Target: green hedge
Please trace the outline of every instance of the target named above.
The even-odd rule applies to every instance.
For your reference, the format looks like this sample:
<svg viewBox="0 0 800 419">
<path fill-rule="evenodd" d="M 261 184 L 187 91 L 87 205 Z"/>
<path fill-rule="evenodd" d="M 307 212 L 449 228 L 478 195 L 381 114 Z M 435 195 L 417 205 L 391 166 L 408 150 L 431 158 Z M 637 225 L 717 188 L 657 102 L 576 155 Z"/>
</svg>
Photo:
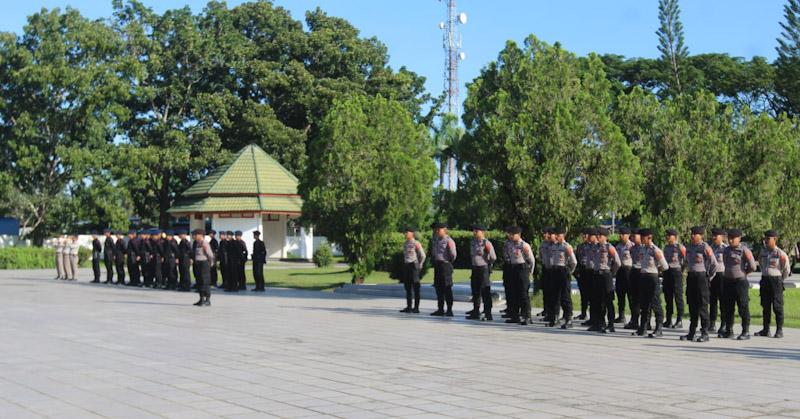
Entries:
<svg viewBox="0 0 800 419">
<path fill-rule="evenodd" d="M 55 252 L 53 248 L 33 247 L 7 247 L 5 248 L 0 248 L 0 269 L 55 269 Z M 84 248 L 79 248 L 79 265 L 84 266 L 90 263 L 91 255 L 91 250 Z"/>
</svg>

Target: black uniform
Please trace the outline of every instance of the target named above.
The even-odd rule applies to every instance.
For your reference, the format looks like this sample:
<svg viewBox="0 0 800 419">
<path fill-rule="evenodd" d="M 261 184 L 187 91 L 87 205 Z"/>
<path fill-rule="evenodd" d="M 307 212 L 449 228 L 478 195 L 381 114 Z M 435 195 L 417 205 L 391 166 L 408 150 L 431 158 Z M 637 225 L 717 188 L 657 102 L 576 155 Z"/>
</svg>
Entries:
<svg viewBox="0 0 800 419">
<path fill-rule="evenodd" d="M 96 238 L 92 242 L 92 267 L 94 276 L 93 283 L 100 283 L 100 260 L 102 249 L 100 241 Z"/>
<path fill-rule="evenodd" d="M 163 241 L 164 249 L 164 255 L 165 261 L 164 265 L 167 288 L 171 290 L 177 289 L 178 285 L 177 280 L 178 276 L 177 271 L 177 264 L 176 260 L 178 257 L 178 242 L 173 238 Z"/>
<path fill-rule="evenodd" d="M 263 273 L 263 269 L 266 262 L 267 251 L 264 243 L 260 238 L 256 238 L 253 245 L 252 261 L 253 263 L 253 273 L 255 284 L 255 291 L 265 291 L 265 283 Z"/>
<path fill-rule="evenodd" d="M 216 252 L 219 269 L 222 281 L 222 287 L 227 290 L 231 288 L 230 283 L 229 267 L 228 258 L 228 251 L 227 249 L 230 242 L 227 238 L 223 240 L 220 240 L 219 245 Z"/>
<path fill-rule="evenodd" d="M 104 263 L 106 270 L 106 279 L 105 283 L 113 283 L 114 269 L 114 240 L 109 236 L 104 240 L 103 251 L 103 255 Z"/>
<path fill-rule="evenodd" d="M 432 315 L 445 315 L 452 316 L 453 294 L 452 295 L 453 277 L 453 263 L 457 257 L 455 243 L 448 235 L 442 238 L 434 237 L 432 241 L 431 250 L 434 269 L 434 285 L 437 296 L 437 310 Z M 443 311 L 446 303 L 447 311 Z"/>
<path fill-rule="evenodd" d="M 242 239 L 237 239 L 234 241 L 237 245 L 236 248 L 239 256 L 239 260 L 236 266 L 237 270 L 236 275 L 239 290 L 247 290 L 246 284 L 245 265 L 247 261 L 248 257 L 248 252 L 246 244 Z"/>
<path fill-rule="evenodd" d="M 701 328 L 701 335 L 700 340 L 707 341 L 707 332 L 709 328 L 709 310 L 710 285 L 709 278 L 714 276 L 717 270 L 716 258 L 710 245 L 702 241 L 697 244 L 691 243 L 686 250 L 686 260 L 688 267 L 688 272 L 686 284 L 686 297 L 689 308 L 690 320 L 689 332 L 683 339 L 694 339 L 699 317 Z M 694 228 L 692 234 L 701 234 L 699 228 Z"/>
<path fill-rule="evenodd" d="M 141 284 L 140 279 L 141 271 L 140 273 L 139 263 L 137 260 L 141 253 L 141 239 L 134 237 L 129 239 L 126 250 L 128 270 L 130 277 L 130 281 L 127 285 L 134 286 L 138 286 Z"/>
<path fill-rule="evenodd" d="M 165 287 L 164 275 L 163 274 L 164 252 L 163 241 L 160 237 L 155 239 L 151 238 L 151 242 L 153 253 L 152 269 L 153 269 L 154 282 L 153 286 L 154 288 L 161 287 Z"/>
<path fill-rule="evenodd" d="M 219 242 L 215 237 L 211 237 L 210 242 L 209 240 L 209 245 L 214 255 L 214 263 L 210 267 L 209 273 L 210 277 L 210 281 L 212 286 L 216 287 L 218 286 L 217 265 L 216 261 L 218 260 L 219 254 Z"/>
<path fill-rule="evenodd" d="M 180 241 L 177 252 L 178 258 L 178 267 L 180 280 L 179 287 L 180 291 L 190 291 L 191 285 L 190 270 L 190 262 L 192 251 L 192 247 L 189 243 L 188 237 Z"/>
<path fill-rule="evenodd" d="M 724 337 L 733 337 L 734 312 L 737 306 L 742 320 L 742 332 L 738 339 L 749 339 L 750 314 L 749 309 L 749 284 L 747 280 L 747 275 L 755 270 L 755 262 L 752 252 L 740 242 L 738 246 L 729 245 L 723 252 L 724 269 L 723 288 L 723 319 L 727 329 L 720 334 Z M 741 233 L 737 231 L 731 231 L 727 234 L 730 239 L 741 237 Z"/>
<path fill-rule="evenodd" d="M 150 239 L 142 239 L 141 242 L 140 264 L 142 273 L 144 279 L 143 284 L 146 287 L 151 287 L 153 283 L 152 260 L 152 244 Z"/>
<path fill-rule="evenodd" d="M 125 263 L 126 245 L 125 240 L 120 236 L 116 241 L 114 245 L 114 262 L 116 270 L 117 276 L 117 284 L 121 285 L 125 285 Z"/>
</svg>

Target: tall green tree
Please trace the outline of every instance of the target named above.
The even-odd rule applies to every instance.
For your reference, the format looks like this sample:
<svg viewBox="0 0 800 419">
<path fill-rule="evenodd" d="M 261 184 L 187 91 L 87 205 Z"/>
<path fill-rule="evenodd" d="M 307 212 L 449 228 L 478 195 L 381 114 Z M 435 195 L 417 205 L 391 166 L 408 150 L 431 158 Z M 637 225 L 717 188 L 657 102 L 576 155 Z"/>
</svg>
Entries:
<svg viewBox="0 0 800 419">
<path fill-rule="evenodd" d="M 127 83 L 120 75 L 122 71 L 118 58 L 124 47 L 118 36 L 101 21 L 92 21 L 82 17 L 77 10 L 68 8 L 64 11 L 44 9 L 28 18 L 28 22 L 20 36 L 8 33 L 0 34 L 0 157 L 0 170 L 10 176 L 17 204 L 15 214 L 20 220 L 21 226 L 36 242 L 40 242 L 54 227 L 47 223 L 53 210 L 68 197 L 67 185 L 82 180 L 74 169 L 91 158 L 98 167 L 109 157 L 105 152 L 117 134 L 120 123 L 128 118 L 129 113 L 123 103 L 129 92 Z"/>
<path fill-rule="evenodd" d="M 658 49 L 661 54 L 661 60 L 664 66 L 668 68 L 671 76 L 668 88 L 669 93 L 674 94 L 679 94 L 683 92 L 682 77 L 683 63 L 688 56 L 688 49 L 684 43 L 684 37 L 683 28 L 680 18 L 680 9 L 678 0 L 659 0 L 659 12 L 658 14 L 660 26 L 656 32 L 659 42 Z"/>
<path fill-rule="evenodd" d="M 328 238 L 339 245 L 352 266 L 354 279 L 364 278 L 376 265 L 383 240 L 403 223 L 420 225 L 431 205 L 431 188 L 436 175 L 426 128 L 415 122 L 410 112 L 399 102 L 379 96 L 352 95 L 335 101 L 332 109 L 322 122 L 320 135 L 311 144 L 311 150 L 317 158 L 310 161 L 300 188 L 304 199 L 303 212 L 307 222 L 311 222 L 325 231 Z"/>
<path fill-rule="evenodd" d="M 785 112 L 791 116 L 800 116 L 800 0 L 789 0 L 784 7 L 784 17 L 785 21 L 780 23 L 782 29 L 781 36 L 777 39 L 778 45 L 776 49 L 778 57 L 775 63 L 776 73 L 775 85 L 778 95 L 779 111 Z"/>
<path fill-rule="evenodd" d="M 465 164 L 465 189 L 490 198 L 499 219 L 534 229 L 557 224 L 572 227 L 595 222 L 611 214 L 626 215 L 639 205 L 641 175 L 638 162 L 624 138 L 609 116 L 611 86 L 603 71 L 603 64 L 596 55 L 582 61 L 558 45 L 551 46 L 530 35 L 522 48 L 509 41 L 497 60 L 489 64 L 470 85 L 463 118 L 467 130 L 459 156 Z"/>
</svg>

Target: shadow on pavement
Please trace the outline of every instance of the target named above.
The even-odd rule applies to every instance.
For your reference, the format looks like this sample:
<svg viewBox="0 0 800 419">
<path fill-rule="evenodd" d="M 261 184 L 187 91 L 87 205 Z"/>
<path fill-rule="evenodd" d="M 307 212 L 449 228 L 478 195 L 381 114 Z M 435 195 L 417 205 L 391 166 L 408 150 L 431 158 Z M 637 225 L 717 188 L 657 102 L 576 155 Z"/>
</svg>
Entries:
<svg viewBox="0 0 800 419">
<path fill-rule="evenodd" d="M 717 354 L 722 353 L 737 355 L 760 359 L 778 359 L 800 361 L 800 349 L 774 348 L 753 347 L 733 348 L 713 346 L 699 346 L 697 347 L 686 347 L 681 349 L 686 351 L 702 353 L 713 353 Z M 769 338 L 760 338 L 764 340 Z"/>
</svg>

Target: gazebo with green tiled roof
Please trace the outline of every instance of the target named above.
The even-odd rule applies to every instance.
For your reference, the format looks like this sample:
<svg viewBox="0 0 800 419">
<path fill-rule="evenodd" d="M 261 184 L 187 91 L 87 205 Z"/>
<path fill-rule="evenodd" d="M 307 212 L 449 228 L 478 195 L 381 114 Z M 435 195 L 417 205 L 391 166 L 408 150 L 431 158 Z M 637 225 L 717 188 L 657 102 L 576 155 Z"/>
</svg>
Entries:
<svg viewBox="0 0 800 419">
<path fill-rule="evenodd" d="M 257 145 L 248 145 L 237 153 L 229 164 L 220 167 L 187 189 L 168 212 L 174 216 L 188 216 L 191 228 L 204 228 L 209 221 L 212 228 L 218 231 L 243 231 L 243 238 L 248 245 L 248 250 L 252 250 L 253 232 L 259 231 L 268 248 L 269 258 L 285 258 L 289 251 L 297 250 L 301 257 L 309 257 L 306 250 L 313 246 L 303 246 L 313 240 L 312 232 L 301 228 L 295 230 L 293 221 L 301 214 L 302 200 L 297 190 L 299 180 Z M 295 233 L 292 237 L 287 233 L 288 229 Z"/>
</svg>

